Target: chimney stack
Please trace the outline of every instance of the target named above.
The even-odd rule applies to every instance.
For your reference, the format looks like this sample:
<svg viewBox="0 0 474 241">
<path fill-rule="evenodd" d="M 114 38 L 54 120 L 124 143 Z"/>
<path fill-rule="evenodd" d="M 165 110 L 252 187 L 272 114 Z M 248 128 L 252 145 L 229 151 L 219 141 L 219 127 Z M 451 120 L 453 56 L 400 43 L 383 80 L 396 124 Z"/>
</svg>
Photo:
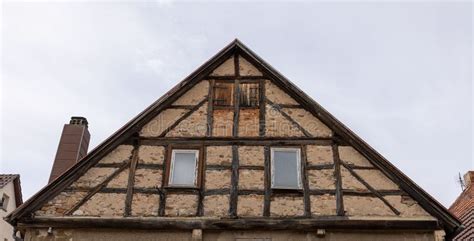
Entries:
<svg viewBox="0 0 474 241">
<path fill-rule="evenodd" d="M 61 175 L 72 166 L 79 160 L 87 154 L 88 147 L 90 138 L 90 134 L 88 130 L 88 123 L 86 118 L 82 117 L 71 117 L 69 124 L 65 124 L 61 135 L 57 151 L 50 175 L 49 182 L 51 182 Z"/>
<path fill-rule="evenodd" d="M 468 171 L 464 176 L 464 181 L 465 187 L 466 189 L 472 185 L 474 181 L 474 171 Z"/>
</svg>

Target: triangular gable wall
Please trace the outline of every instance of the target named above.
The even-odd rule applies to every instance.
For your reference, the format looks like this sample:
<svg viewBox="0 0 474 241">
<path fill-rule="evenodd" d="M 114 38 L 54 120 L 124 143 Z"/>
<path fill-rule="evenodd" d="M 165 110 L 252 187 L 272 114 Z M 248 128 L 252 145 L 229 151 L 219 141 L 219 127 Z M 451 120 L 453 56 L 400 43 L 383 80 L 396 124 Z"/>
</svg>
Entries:
<svg viewBox="0 0 474 241">
<path fill-rule="evenodd" d="M 266 136 L 272 136 L 272 117 L 289 127 L 287 133 L 291 137 L 313 137 L 330 138 L 335 134 L 345 144 L 335 148 L 307 145 L 306 150 L 309 164 L 323 162 L 312 166 L 308 171 L 308 184 L 315 189 L 311 203 L 312 215 L 341 215 L 337 211 L 336 196 L 328 194 L 320 195 L 317 190 L 335 190 L 334 167 L 339 162 L 342 192 L 356 194 L 344 196 L 343 203 L 346 215 L 387 216 L 399 215 L 404 216 L 429 216 L 430 213 L 441 220 L 448 228 L 454 228 L 457 221 L 446 210 L 331 115 L 240 43 L 236 41 L 222 51 L 142 113 L 86 156 L 83 160 L 41 191 L 9 216 L 14 222 L 23 215 L 36 211 L 36 215 L 74 215 L 113 216 L 120 212 L 124 215 L 152 216 L 159 215 L 159 207 L 162 201 L 160 194 L 151 191 L 154 183 L 162 182 L 161 174 L 166 152 L 163 147 L 138 146 L 133 134 L 151 138 L 158 137 L 207 136 L 209 127 L 207 116 L 209 104 L 206 100 L 209 93 L 209 82 L 205 76 L 229 76 L 238 71 L 245 76 L 265 76 L 266 113 L 270 118 L 266 118 Z M 146 191 L 131 196 L 127 193 L 114 193 L 116 188 L 129 189 L 131 183 Z M 197 133 L 189 133 L 189 126 L 197 123 L 202 126 Z M 136 200 L 144 200 L 148 205 L 134 205 Z M 215 199 L 215 204 L 224 204 L 229 201 L 225 199 L 219 200 Z M 122 205 L 128 199 L 132 199 L 130 208 Z M 139 165 L 150 165 L 151 169 L 139 169 Z M 132 178 L 128 178 L 131 167 L 136 175 Z M 190 216 L 196 214 L 192 211 L 180 210 Z M 303 201 L 294 199 L 296 207 Z M 240 62 L 238 70 L 234 67 L 235 62 Z M 258 172 L 250 172 L 251 176 L 258 176 Z M 333 159 L 335 150 L 339 160 Z M 154 176 L 161 176 L 158 179 L 149 180 Z M 50 209 L 53 204 L 61 208 Z M 161 154 L 156 154 L 157 147 Z M 293 107 L 301 104 L 301 108 Z M 282 136 L 280 132 L 275 136 Z M 165 108 L 169 106 L 178 108 Z M 239 203 L 245 203 L 244 199 Z"/>
</svg>

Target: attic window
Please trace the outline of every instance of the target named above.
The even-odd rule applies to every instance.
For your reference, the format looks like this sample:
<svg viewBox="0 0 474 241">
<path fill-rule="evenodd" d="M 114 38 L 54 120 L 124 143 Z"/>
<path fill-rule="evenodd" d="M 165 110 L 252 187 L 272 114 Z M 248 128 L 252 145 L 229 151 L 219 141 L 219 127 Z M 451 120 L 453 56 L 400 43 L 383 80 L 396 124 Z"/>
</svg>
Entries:
<svg viewBox="0 0 474 241">
<path fill-rule="evenodd" d="M 234 88 L 233 89 L 234 84 L 230 83 L 216 82 L 214 85 L 214 89 L 213 104 L 216 106 L 233 106 L 233 102 Z"/>
<path fill-rule="evenodd" d="M 240 106 L 243 107 L 258 107 L 259 101 L 259 84 L 257 83 L 244 83 L 240 84 Z"/>
<path fill-rule="evenodd" d="M 272 181 L 271 179 L 272 188 L 279 189 L 302 189 L 301 173 L 300 148 L 271 148 L 271 173 Z"/>
<path fill-rule="evenodd" d="M 0 201 L 0 208 L 6 211 L 7 211 L 8 202 L 9 200 L 9 196 L 5 194 L 4 193 Z"/>
<path fill-rule="evenodd" d="M 193 187 L 197 186 L 197 178 L 198 162 L 199 150 L 172 150 L 172 156 L 169 177 L 168 185 L 175 187 Z"/>
</svg>

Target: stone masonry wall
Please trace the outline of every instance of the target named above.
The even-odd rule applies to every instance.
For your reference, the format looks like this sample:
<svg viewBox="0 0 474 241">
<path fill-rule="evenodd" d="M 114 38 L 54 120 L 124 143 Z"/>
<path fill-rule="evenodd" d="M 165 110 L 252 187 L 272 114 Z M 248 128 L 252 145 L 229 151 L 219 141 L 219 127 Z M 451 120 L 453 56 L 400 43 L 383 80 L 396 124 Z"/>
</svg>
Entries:
<svg viewBox="0 0 474 241">
<path fill-rule="evenodd" d="M 120 145 L 112 151 L 99 161 L 100 164 L 121 163 L 125 161 L 129 160 L 132 154 L 133 146 L 131 145 Z"/>
<path fill-rule="evenodd" d="M 167 194 L 165 213 L 166 216 L 179 217 L 186 217 L 195 216 L 197 212 L 197 206 L 198 196 L 191 194 Z"/>
<path fill-rule="evenodd" d="M 196 105 L 200 102 L 206 98 L 209 92 L 209 81 L 205 80 L 201 81 L 195 85 L 189 90 L 174 102 L 172 105 Z"/>
<path fill-rule="evenodd" d="M 213 76 L 226 76 L 235 75 L 234 59 L 233 56 L 232 56 L 214 70 L 210 75 Z"/>
<path fill-rule="evenodd" d="M 315 117 L 309 112 L 303 109 L 291 108 L 283 108 L 282 110 L 307 131 L 313 136 L 318 137 L 331 137 L 332 135 L 332 130 Z"/>
<path fill-rule="evenodd" d="M 238 148 L 239 164 L 241 166 L 264 166 L 264 147 L 262 146 L 241 146 Z"/>
<path fill-rule="evenodd" d="M 254 137 L 259 136 L 259 109 L 241 109 L 239 115 L 239 120 L 238 135 L 243 137 L 246 136 Z"/>
<path fill-rule="evenodd" d="M 265 94 L 266 98 L 276 104 L 294 104 L 294 105 L 298 104 L 297 102 L 286 93 L 270 81 L 268 79 L 265 83 Z"/>
<path fill-rule="evenodd" d="M 213 113 L 213 120 L 212 135 L 215 136 L 232 136 L 233 126 L 233 115 L 234 115 L 232 110 L 222 109 L 224 110 L 214 110 Z"/>
<path fill-rule="evenodd" d="M 250 63 L 244 58 L 240 56 L 239 57 L 239 72 L 241 76 L 262 76 L 262 73 L 254 66 Z"/>
<path fill-rule="evenodd" d="M 139 158 L 139 164 L 162 164 L 164 163 L 165 155 L 165 150 L 164 146 L 153 146 L 141 145 L 139 148 L 138 154 Z"/>
<path fill-rule="evenodd" d="M 145 125 L 143 127 L 140 131 L 140 136 L 147 137 L 156 137 L 160 135 L 168 128 L 186 113 L 190 110 L 184 109 L 173 109 L 165 109 L 149 122 Z"/>
<path fill-rule="evenodd" d="M 284 241 L 367 241 L 399 241 L 403 240 L 418 241 L 436 241 L 435 236 L 435 232 L 415 230 L 411 231 L 389 231 L 381 232 L 353 230 L 326 230 L 326 234 L 322 237 L 317 235 L 315 231 L 275 230 L 271 231 L 267 230 L 203 230 L 202 237 L 204 241 L 257 241 L 261 240 Z M 192 230 L 149 230 L 125 229 L 53 229 L 51 236 L 46 228 L 29 228 L 26 232 L 25 241 L 102 241 L 106 240 L 125 241 L 135 240 L 146 241 L 194 241 L 197 239 L 192 239 Z"/>
</svg>

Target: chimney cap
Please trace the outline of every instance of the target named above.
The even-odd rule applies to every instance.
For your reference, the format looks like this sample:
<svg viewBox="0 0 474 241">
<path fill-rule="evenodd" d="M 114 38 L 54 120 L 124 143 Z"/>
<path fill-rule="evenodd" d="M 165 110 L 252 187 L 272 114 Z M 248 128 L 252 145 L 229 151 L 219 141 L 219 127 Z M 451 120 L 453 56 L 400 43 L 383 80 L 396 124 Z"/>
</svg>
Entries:
<svg viewBox="0 0 474 241">
<path fill-rule="evenodd" d="M 88 127 L 88 122 L 86 118 L 85 117 L 77 116 L 72 116 L 70 121 L 69 124 L 76 125 L 83 125 L 87 127 Z"/>
</svg>

